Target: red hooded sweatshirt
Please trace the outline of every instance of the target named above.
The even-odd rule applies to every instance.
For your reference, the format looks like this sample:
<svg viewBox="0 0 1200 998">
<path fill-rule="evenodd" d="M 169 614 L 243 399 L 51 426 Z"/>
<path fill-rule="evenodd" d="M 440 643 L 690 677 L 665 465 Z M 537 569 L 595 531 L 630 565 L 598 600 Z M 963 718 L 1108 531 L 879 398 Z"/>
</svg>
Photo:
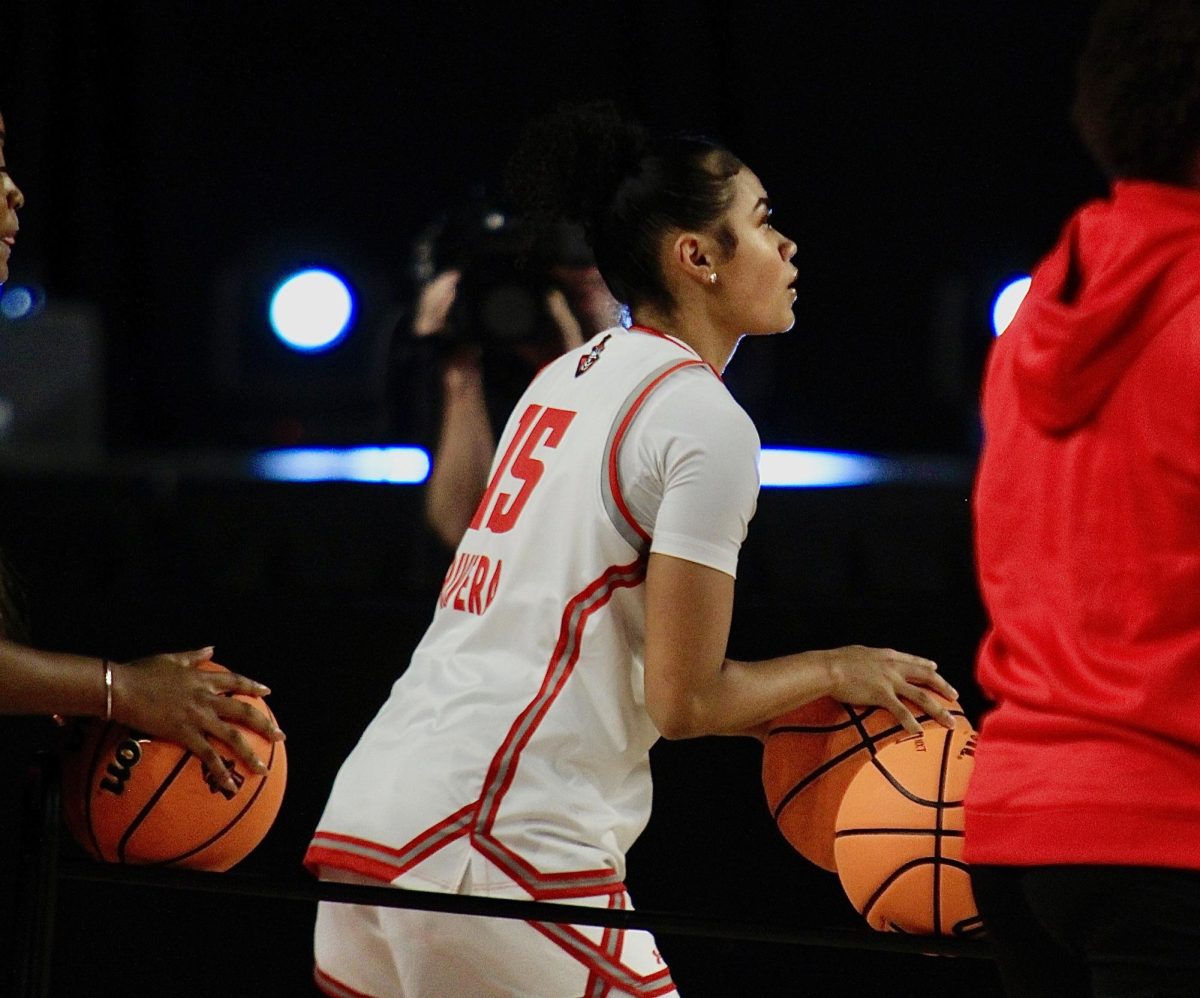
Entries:
<svg viewBox="0 0 1200 998">
<path fill-rule="evenodd" d="M 1071 219 L 1054 251 L 1037 267 L 1027 299 L 993 349 L 982 394 L 985 443 L 974 494 L 976 556 L 981 589 L 991 624 L 978 656 L 977 678 L 996 706 L 985 718 L 966 804 L 966 860 L 978 864 L 1134 864 L 1200 869 L 1200 191 L 1132 180 L 1115 184 L 1111 200 L 1086 205 Z"/>
</svg>

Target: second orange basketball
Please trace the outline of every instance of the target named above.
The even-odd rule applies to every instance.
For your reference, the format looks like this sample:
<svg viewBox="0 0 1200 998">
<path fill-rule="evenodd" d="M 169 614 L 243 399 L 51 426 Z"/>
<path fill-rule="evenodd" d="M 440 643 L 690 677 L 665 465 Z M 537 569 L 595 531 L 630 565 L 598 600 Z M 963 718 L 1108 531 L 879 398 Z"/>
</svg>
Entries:
<svg viewBox="0 0 1200 998">
<path fill-rule="evenodd" d="M 962 859 L 963 829 L 963 801 L 972 769 L 976 735 L 962 720 L 954 730 L 930 726 L 919 736 L 908 736 L 882 749 L 848 784 L 837 816 L 835 848 L 839 880 L 854 906 L 876 930 L 951 936 L 973 936 L 983 931 L 972 892 L 969 871 Z"/>
</svg>

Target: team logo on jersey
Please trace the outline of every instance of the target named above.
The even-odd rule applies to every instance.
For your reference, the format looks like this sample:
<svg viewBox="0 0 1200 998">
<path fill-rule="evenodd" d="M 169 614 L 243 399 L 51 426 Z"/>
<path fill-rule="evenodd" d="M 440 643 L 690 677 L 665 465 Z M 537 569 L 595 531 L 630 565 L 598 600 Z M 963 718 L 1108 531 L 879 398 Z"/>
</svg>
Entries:
<svg viewBox="0 0 1200 998">
<path fill-rule="evenodd" d="M 599 360 L 607 342 L 611 338 L 611 334 L 604 337 L 601 341 L 591 348 L 587 354 L 580 358 L 575 375 L 576 378 L 585 373 Z"/>
</svg>

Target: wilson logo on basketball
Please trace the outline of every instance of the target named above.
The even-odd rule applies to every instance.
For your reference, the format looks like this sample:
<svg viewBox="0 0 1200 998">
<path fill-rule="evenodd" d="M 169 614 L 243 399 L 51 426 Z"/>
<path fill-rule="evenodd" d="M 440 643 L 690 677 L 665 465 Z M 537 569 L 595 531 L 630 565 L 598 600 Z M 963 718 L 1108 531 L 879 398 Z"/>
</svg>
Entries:
<svg viewBox="0 0 1200 998">
<path fill-rule="evenodd" d="M 231 800 L 242 787 L 247 777 L 236 768 L 235 760 L 222 757 L 222 761 L 226 766 L 232 779 L 236 786 L 236 790 L 231 791 L 220 785 L 209 769 L 202 765 L 202 775 L 211 793 L 219 793 L 227 800 Z"/>
<path fill-rule="evenodd" d="M 106 774 L 99 783 L 99 789 L 118 796 L 124 792 L 126 782 L 131 776 L 133 767 L 141 760 L 142 754 L 139 744 L 132 736 L 119 742 L 116 746 L 111 760 L 106 767 Z"/>
</svg>

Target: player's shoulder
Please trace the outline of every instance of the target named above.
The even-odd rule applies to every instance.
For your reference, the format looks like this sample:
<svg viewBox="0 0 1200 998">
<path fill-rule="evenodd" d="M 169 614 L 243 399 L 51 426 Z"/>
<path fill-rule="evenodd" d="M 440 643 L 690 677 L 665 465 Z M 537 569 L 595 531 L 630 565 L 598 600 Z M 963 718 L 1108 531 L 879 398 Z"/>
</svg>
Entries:
<svg viewBox="0 0 1200 998">
<path fill-rule="evenodd" d="M 697 407 L 737 422 L 751 422 L 750 418 L 730 392 L 720 375 L 703 361 L 676 368 L 662 381 L 658 394 L 664 405 Z"/>
<path fill-rule="evenodd" d="M 682 442 L 719 454 L 750 453 L 757 454 L 761 444 L 757 430 L 751 418 L 733 397 L 719 377 L 707 367 L 694 366 L 681 369 L 663 380 L 645 403 L 641 420 L 643 431 L 661 442 L 678 444 Z"/>
</svg>

